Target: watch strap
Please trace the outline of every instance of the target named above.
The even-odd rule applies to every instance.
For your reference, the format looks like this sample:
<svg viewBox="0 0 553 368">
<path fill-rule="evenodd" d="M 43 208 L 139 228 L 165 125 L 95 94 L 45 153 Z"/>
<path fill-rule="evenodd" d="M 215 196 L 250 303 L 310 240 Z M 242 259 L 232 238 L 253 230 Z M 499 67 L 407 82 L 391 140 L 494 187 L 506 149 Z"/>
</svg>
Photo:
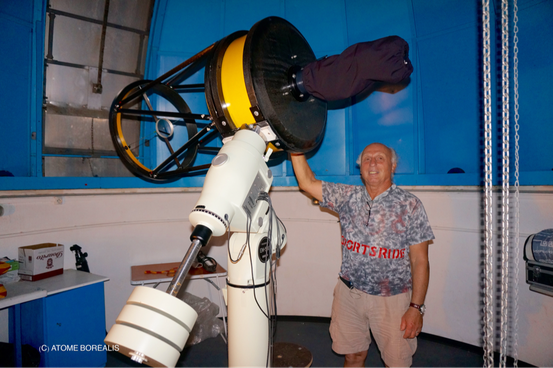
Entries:
<svg viewBox="0 0 553 368">
<path fill-rule="evenodd" d="M 424 304 L 422 305 L 416 304 L 411 302 L 410 305 L 410 307 L 412 307 L 418 310 L 422 314 L 424 314 Z"/>
</svg>

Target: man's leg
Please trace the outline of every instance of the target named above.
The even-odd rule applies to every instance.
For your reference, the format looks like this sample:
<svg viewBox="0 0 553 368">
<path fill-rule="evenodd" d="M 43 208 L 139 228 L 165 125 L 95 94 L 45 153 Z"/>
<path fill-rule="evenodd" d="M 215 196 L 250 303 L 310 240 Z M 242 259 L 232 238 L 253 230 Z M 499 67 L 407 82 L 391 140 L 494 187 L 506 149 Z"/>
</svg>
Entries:
<svg viewBox="0 0 553 368">
<path fill-rule="evenodd" d="M 352 290 L 348 288 L 339 280 L 334 291 L 330 329 L 330 333 L 333 341 L 332 348 L 337 354 L 345 355 L 345 366 L 363 366 L 371 340 L 366 311 L 364 307 L 364 299 L 366 294 L 356 289 Z"/>
<path fill-rule="evenodd" d="M 359 352 L 351 354 L 345 354 L 345 358 L 344 367 L 364 367 L 365 365 L 365 361 L 367 356 L 368 350 L 367 351 Z"/>
<path fill-rule="evenodd" d="M 370 318 L 370 327 L 373 333 L 374 338 L 381 352 L 381 356 L 386 366 L 393 367 L 409 367 L 412 363 L 412 357 L 416 350 L 417 346 L 417 339 L 403 339 L 404 332 L 400 330 L 401 318 L 405 312 L 409 307 L 410 297 L 410 293 L 404 293 L 398 295 L 386 297 L 372 296 L 373 300 Z"/>
</svg>

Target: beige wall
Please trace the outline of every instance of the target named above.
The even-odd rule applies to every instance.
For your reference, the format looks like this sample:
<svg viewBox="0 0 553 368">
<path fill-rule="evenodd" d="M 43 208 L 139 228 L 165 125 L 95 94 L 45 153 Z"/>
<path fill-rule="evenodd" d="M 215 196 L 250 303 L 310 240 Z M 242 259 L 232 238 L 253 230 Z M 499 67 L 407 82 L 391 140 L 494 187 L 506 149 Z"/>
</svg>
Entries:
<svg viewBox="0 0 553 368">
<path fill-rule="evenodd" d="M 0 255 L 16 259 L 18 246 L 47 242 L 59 242 L 66 246 L 65 268 L 75 268 L 75 258 L 68 248 L 74 244 L 80 245 L 89 255 L 87 259 L 92 272 L 111 278 L 105 286 L 107 328 L 111 327 L 133 288 L 130 284 L 130 265 L 180 261 L 188 249 L 192 228 L 188 220 L 188 215 L 199 196 L 199 190 L 176 188 L 147 190 L 33 191 L 0 192 L 0 203 L 4 208 L 4 215 L 0 219 Z M 481 192 L 471 188 L 410 188 L 424 203 L 437 239 L 430 248 L 431 280 L 426 305 L 425 332 L 480 346 L 482 338 L 481 314 L 482 264 L 482 207 Z M 322 211 L 295 188 L 275 188 L 271 195 L 276 212 L 286 226 L 289 240 L 278 264 L 278 315 L 329 316 L 333 290 L 340 264 L 340 233 L 336 215 Z M 553 360 L 553 298 L 529 291 L 525 282 L 524 265 L 521 254 L 519 264 L 518 285 L 519 289 L 518 344 L 518 359 L 539 366 L 549 365 Z M 520 197 L 520 247 L 529 235 L 553 226 L 553 188 L 526 188 Z M 226 238 L 212 238 L 207 252 L 226 268 Z M 199 296 L 216 297 L 214 288 L 202 280 L 194 280 L 187 287 L 187 291 Z M 7 311 L 0 312 L 0 341 L 7 341 Z"/>
</svg>

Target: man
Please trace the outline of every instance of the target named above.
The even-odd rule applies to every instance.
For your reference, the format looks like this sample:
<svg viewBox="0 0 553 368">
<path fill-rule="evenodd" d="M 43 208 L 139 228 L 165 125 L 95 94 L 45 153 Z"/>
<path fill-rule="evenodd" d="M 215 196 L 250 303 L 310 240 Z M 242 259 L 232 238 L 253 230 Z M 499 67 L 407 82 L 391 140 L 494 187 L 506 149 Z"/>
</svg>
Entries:
<svg viewBox="0 0 553 368">
<path fill-rule="evenodd" d="M 339 280 L 334 291 L 330 330 L 333 343 L 332 348 L 336 353 L 345 355 L 345 366 L 364 366 L 371 339 L 369 329 L 372 333 L 381 352 L 382 358 L 387 366 L 410 366 L 417 344 L 416 337 L 422 329 L 425 308 L 424 304 L 429 278 L 428 247 L 429 241 L 434 238 L 423 206 L 418 198 L 393 184 L 392 177 L 397 165 L 396 152 L 381 143 L 372 143 L 364 149 L 358 161 L 363 187 L 325 182 L 316 179 L 303 154 L 292 154 L 291 159 L 299 187 L 320 201 L 320 205 L 339 213 L 342 236 L 342 262 Z"/>
</svg>

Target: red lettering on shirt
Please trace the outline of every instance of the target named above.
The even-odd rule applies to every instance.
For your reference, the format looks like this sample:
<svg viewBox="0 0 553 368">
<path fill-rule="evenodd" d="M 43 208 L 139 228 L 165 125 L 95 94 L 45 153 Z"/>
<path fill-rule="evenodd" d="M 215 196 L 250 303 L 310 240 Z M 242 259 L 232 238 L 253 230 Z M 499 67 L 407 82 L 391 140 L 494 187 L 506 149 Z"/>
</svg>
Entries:
<svg viewBox="0 0 553 368">
<path fill-rule="evenodd" d="M 371 257 L 375 257 L 387 259 L 400 259 L 405 258 L 406 249 L 389 249 L 384 247 L 374 246 L 359 243 L 342 237 L 342 246 L 346 247 L 350 251 L 354 252 Z"/>
<path fill-rule="evenodd" d="M 353 242 L 351 240 L 347 240 L 347 241 L 346 245 L 347 249 L 352 250 L 353 246 Z"/>
<path fill-rule="evenodd" d="M 371 245 L 370 250 L 369 256 L 374 257 L 376 256 L 376 252 L 377 248 L 376 246 L 372 246 Z"/>
</svg>

